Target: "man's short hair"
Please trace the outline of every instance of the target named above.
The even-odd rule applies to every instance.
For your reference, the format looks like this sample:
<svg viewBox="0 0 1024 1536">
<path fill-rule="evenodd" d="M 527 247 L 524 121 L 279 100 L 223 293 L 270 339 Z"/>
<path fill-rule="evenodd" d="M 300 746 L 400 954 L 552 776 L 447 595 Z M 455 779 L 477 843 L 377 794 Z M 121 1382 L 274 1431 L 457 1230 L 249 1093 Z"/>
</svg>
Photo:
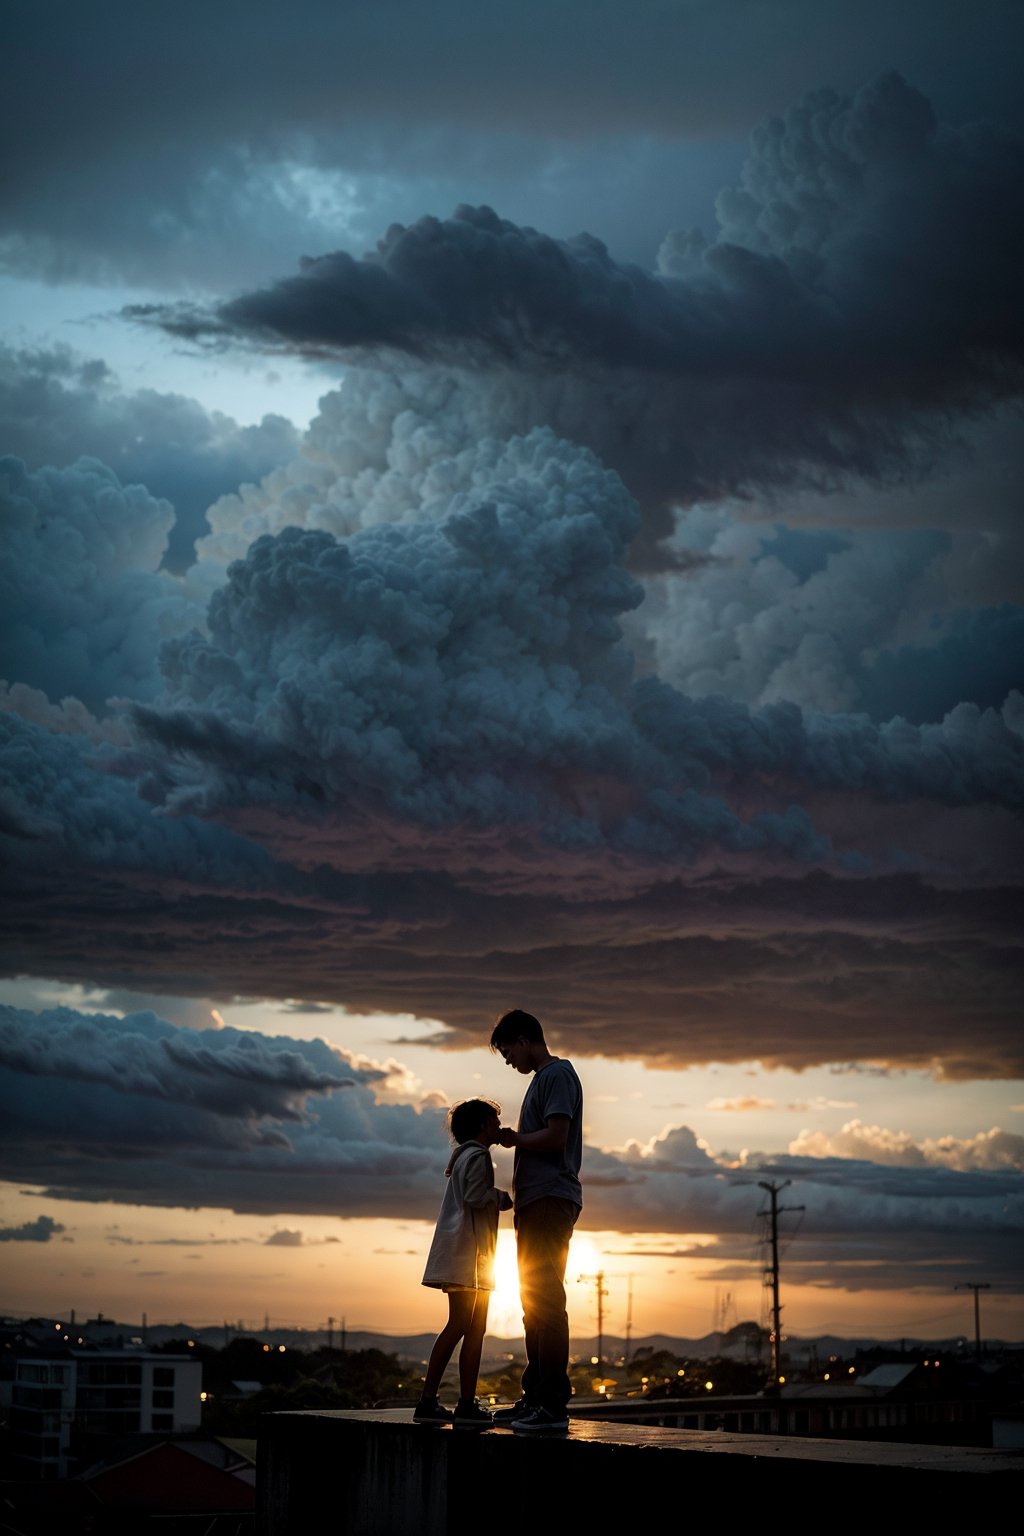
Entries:
<svg viewBox="0 0 1024 1536">
<path fill-rule="evenodd" d="M 496 1051 L 501 1047 L 522 1038 L 531 1043 L 544 1043 L 544 1036 L 542 1026 L 535 1016 L 520 1009 L 513 1009 L 500 1016 L 493 1027 L 489 1043 L 492 1051 Z"/>
<path fill-rule="evenodd" d="M 460 1144 L 474 1137 L 494 1114 L 500 1119 L 500 1106 L 492 1101 L 480 1099 L 470 1099 L 456 1104 L 450 1109 L 448 1117 L 448 1128 L 453 1141 Z"/>
</svg>

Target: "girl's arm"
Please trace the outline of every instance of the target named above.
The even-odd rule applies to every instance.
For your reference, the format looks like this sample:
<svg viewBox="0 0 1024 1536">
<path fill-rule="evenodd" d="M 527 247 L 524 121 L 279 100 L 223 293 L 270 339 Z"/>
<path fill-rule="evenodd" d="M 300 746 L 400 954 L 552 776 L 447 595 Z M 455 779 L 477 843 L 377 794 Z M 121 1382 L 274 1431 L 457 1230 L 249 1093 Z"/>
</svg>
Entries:
<svg viewBox="0 0 1024 1536">
<path fill-rule="evenodd" d="M 494 1186 L 494 1177 L 493 1166 L 490 1155 L 482 1146 L 479 1154 L 474 1152 L 463 1155 L 460 1164 L 463 1179 L 462 1198 L 465 1205 L 475 1208 L 483 1208 L 496 1203 L 501 1210 L 499 1193 Z"/>
</svg>

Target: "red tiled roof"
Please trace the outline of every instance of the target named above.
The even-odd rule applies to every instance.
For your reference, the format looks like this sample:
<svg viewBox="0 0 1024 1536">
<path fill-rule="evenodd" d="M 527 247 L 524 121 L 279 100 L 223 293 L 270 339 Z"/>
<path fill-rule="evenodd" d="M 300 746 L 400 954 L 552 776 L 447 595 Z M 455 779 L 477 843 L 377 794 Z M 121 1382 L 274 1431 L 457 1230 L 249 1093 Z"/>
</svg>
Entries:
<svg viewBox="0 0 1024 1536">
<path fill-rule="evenodd" d="M 249 1511 L 255 1509 L 255 1491 L 252 1486 L 169 1443 L 162 1443 L 113 1467 L 108 1467 L 88 1479 L 89 1486 L 106 1507 L 144 1511 L 210 1513 L 229 1511 Z"/>
</svg>

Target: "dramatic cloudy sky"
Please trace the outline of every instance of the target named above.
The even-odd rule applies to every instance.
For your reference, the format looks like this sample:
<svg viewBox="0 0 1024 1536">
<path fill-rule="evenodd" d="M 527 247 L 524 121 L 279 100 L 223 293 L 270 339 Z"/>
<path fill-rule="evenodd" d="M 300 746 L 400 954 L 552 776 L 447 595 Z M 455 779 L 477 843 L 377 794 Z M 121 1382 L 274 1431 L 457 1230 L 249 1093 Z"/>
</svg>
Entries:
<svg viewBox="0 0 1024 1536">
<path fill-rule="evenodd" d="M 348 1323 L 405 1332 L 437 1325 L 437 1299 L 417 1284 L 446 1161 L 444 1107 L 469 1093 L 497 1097 L 512 1120 L 525 1084 L 483 1047 L 493 1016 L 516 1004 L 538 1014 L 587 1087 L 585 1206 L 572 1272 L 608 1274 L 607 1328 L 621 1333 L 631 1284 L 634 1332 L 706 1333 L 717 1319 L 763 1318 L 763 1183 L 785 1183 L 784 1301 L 790 1330 L 949 1336 L 974 1326 L 965 1282 L 984 1283 L 986 1331 L 1020 1339 L 1024 1060 L 1020 1022 L 1024 772 L 1024 535 L 1021 530 L 1024 116 L 1017 81 L 1024 17 L 1014 0 L 690 0 L 251 4 L 15 2 L 8 18 L 0 243 L 0 507 L 3 1169 L 0 1209 L 8 1311 Z M 576 1330 L 594 1328 L 591 1288 L 570 1287 Z M 516 1301 L 505 1283 L 493 1321 L 511 1335 Z"/>
</svg>

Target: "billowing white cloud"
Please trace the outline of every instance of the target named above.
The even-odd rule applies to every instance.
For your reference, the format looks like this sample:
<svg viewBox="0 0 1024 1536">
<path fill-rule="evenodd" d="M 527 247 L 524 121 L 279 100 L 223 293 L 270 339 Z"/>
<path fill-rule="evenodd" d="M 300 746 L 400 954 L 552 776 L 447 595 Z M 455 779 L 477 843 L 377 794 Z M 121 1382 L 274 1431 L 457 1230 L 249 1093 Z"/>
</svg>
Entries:
<svg viewBox="0 0 1024 1536">
<path fill-rule="evenodd" d="M 4 613 L 5 657 L 10 681 L 29 685 L 58 700 L 71 695 L 95 711 L 111 696 L 152 697 L 160 684 L 155 661 L 162 639 L 195 623 L 201 614 L 174 579 L 159 569 L 175 514 L 168 503 L 152 497 L 144 486 L 123 486 L 114 471 L 95 459 L 81 459 L 68 468 L 27 471 L 19 459 L 0 460 L 0 525 L 5 543 L 0 573 L 0 604 Z"/>
<path fill-rule="evenodd" d="M 757 705 L 785 699 L 817 712 L 867 710 L 878 720 L 901 714 L 917 722 L 938 718 L 965 700 L 998 706 L 1021 679 L 1022 621 L 1020 606 L 986 607 L 988 568 L 977 568 L 974 590 L 961 579 L 972 550 L 986 542 L 983 530 L 973 538 L 943 529 L 795 529 L 747 520 L 743 507 L 697 507 L 680 516 L 671 544 L 683 569 L 658 572 L 645 578 L 645 601 L 626 626 L 629 637 L 662 677 L 689 694 L 721 693 Z M 950 605 L 947 594 L 952 586 L 961 602 Z"/>
<path fill-rule="evenodd" d="M 797 1157 L 840 1158 L 861 1158 L 879 1164 L 897 1167 L 942 1167 L 963 1171 L 984 1169 L 1024 1171 L 1024 1136 L 994 1127 L 971 1138 L 944 1137 L 916 1139 L 905 1132 L 895 1132 L 853 1120 L 846 1123 L 838 1133 L 804 1131 L 788 1145 L 790 1154 Z"/>
<path fill-rule="evenodd" d="M 195 537 L 208 532 L 205 509 L 220 495 L 294 457 L 299 437 L 293 425 L 280 415 L 266 415 L 260 424 L 242 428 L 224 413 L 205 411 L 195 399 L 149 389 L 126 393 L 111 369 L 100 359 L 84 357 L 64 347 L 18 349 L 0 344 L 0 447 L 35 471 L 45 466 L 67 469 L 85 454 L 113 468 L 122 485 L 143 484 L 158 501 L 171 503 L 174 513 L 161 559 L 164 567 L 180 572 L 192 562 Z"/>
</svg>

